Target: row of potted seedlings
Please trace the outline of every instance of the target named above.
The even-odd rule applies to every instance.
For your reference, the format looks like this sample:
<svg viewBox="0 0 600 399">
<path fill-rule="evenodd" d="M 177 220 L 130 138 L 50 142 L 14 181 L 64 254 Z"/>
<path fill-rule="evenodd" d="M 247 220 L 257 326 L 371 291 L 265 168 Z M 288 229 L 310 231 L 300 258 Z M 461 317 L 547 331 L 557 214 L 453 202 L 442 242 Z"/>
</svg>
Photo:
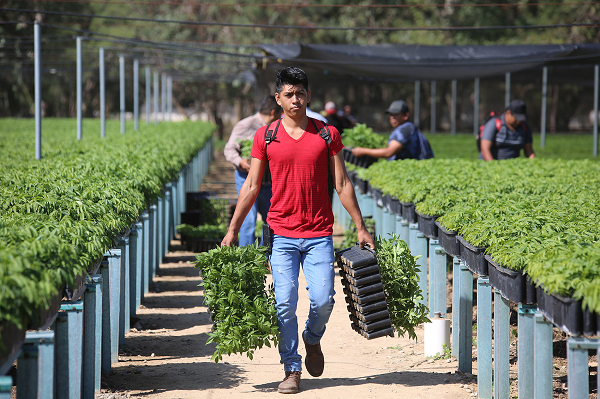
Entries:
<svg viewBox="0 0 600 399">
<path fill-rule="evenodd" d="M 593 221 L 600 217 L 599 206 L 600 169 L 598 164 L 587 161 L 516 160 L 493 163 L 463 160 L 444 160 L 379 162 L 366 169 L 351 169 L 349 173 L 353 181 L 368 181 L 368 192 L 378 204 L 411 222 L 419 224 L 419 230 L 428 237 L 437 239 L 448 255 L 461 257 L 469 269 L 476 274 L 489 276 L 491 285 L 512 302 L 530 304 L 537 303 L 538 307 L 552 323 L 572 336 L 595 335 L 600 328 L 597 318 L 600 308 L 600 289 L 596 290 L 600 279 L 595 281 L 599 257 L 589 256 L 581 261 L 584 278 L 580 280 L 586 291 L 571 288 L 563 282 L 553 283 L 564 279 L 548 266 L 557 251 L 564 258 L 565 270 L 574 262 L 569 260 L 569 245 L 599 247 L 600 226 Z"/>
</svg>

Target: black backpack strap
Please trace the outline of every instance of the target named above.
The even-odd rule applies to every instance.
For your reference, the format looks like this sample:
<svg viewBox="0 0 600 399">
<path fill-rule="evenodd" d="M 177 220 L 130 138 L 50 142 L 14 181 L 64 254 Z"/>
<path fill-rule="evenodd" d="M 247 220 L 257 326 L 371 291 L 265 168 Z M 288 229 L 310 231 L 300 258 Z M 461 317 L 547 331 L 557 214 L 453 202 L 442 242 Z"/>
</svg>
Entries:
<svg viewBox="0 0 600 399">
<path fill-rule="evenodd" d="M 264 138 L 267 145 L 276 140 L 277 136 L 276 135 L 281 121 L 281 117 L 277 123 L 275 130 L 275 131 L 269 129 L 272 122 L 268 124 L 266 129 L 265 130 L 265 134 Z"/>
<path fill-rule="evenodd" d="M 322 139 L 324 139 L 328 147 L 330 143 L 331 145 L 332 139 L 331 134 L 328 128 L 328 124 L 323 123 L 323 126 L 320 130 L 317 126 L 313 118 L 309 118 Z"/>
</svg>

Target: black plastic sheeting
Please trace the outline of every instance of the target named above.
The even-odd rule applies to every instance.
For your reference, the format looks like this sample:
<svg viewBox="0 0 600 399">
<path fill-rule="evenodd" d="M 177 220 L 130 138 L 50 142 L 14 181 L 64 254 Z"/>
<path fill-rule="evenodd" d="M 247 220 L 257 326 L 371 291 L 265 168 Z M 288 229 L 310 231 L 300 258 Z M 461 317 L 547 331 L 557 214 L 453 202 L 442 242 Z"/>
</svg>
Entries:
<svg viewBox="0 0 600 399">
<path fill-rule="evenodd" d="M 577 71 L 600 63 L 600 44 L 526 45 L 433 46 L 389 44 L 366 46 L 323 44 L 318 45 L 296 43 L 292 44 L 265 44 L 261 46 L 269 60 L 268 67 L 272 69 L 278 69 L 284 66 L 294 65 L 309 71 L 317 71 L 362 79 L 384 81 L 439 80 L 484 78 L 504 76 L 508 72 L 534 71 L 546 66 L 558 70 L 564 70 L 574 81 L 579 79 Z M 565 80 L 571 80 L 568 75 Z"/>
</svg>

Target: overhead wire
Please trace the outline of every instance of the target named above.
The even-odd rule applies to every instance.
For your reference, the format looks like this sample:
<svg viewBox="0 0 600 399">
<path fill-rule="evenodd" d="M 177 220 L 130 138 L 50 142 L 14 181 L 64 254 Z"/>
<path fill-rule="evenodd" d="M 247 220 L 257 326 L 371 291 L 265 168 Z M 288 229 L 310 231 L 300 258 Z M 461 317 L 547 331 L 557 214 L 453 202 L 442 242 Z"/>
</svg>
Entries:
<svg viewBox="0 0 600 399">
<path fill-rule="evenodd" d="M 6 11 L 66 16 L 115 20 L 136 21 L 185 25 L 206 26 L 222 26 L 244 28 L 283 29 L 306 30 L 319 30 L 332 31 L 337 30 L 364 31 L 466 31 L 489 30 L 524 29 L 540 29 L 568 27 L 596 27 L 600 26 L 600 22 L 571 23 L 565 24 L 523 25 L 479 26 L 461 26 L 439 27 L 351 27 L 329 26 L 284 25 L 260 24 L 244 24 L 224 22 L 192 21 L 157 19 L 137 17 L 111 16 L 53 11 L 18 9 L 1 7 L 0 11 Z"/>
</svg>

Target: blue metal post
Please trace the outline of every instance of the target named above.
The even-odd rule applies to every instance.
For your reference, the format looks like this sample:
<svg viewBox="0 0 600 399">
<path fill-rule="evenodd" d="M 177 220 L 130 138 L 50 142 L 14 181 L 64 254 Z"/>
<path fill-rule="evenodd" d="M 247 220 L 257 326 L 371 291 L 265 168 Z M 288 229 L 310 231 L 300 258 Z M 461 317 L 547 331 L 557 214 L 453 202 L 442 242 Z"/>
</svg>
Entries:
<svg viewBox="0 0 600 399">
<path fill-rule="evenodd" d="M 165 216 L 165 197 L 159 198 L 156 212 L 155 216 L 156 218 L 155 230 L 156 237 L 155 256 L 156 264 L 160 263 L 160 260 L 164 251 L 165 240 L 164 235 L 165 237 Z M 152 270 L 152 279 L 155 275 L 155 267 Z"/>
<path fill-rule="evenodd" d="M 160 236 L 157 227 L 157 214 L 158 214 L 156 205 L 151 205 L 149 209 L 149 219 L 150 223 L 149 225 L 150 243 L 149 252 L 150 256 L 147 273 L 145 275 L 149 279 L 147 280 L 148 288 L 152 282 L 154 277 L 154 273 L 155 265 L 158 259 L 156 255 Z"/>
<path fill-rule="evenodd" d="M 442 318 L 446 318 L 447 308 L 447 302 L 446 298 L 447 290 L 447 263 L 446 265 L 447 258 L 445 252 L 441 246 L 435 246 L 435 260 L 433 266 L 429 269 L 435 268 L 434 277 L 435 275 L 434 288 L 430 295 L 435 297 L 435 311 L 442 313 Z"/>
<path fill-rule="evenodd" d="M 474 121 L 473 127 L 474 131 L 474 135 L 477 137 L 479 134 L 479 106 L 480 100 L 479 102 L 480 90 L 480 79 L 481 78 L 477 77 L 474 80 L 474 115 L 473 113 Z"/>
<path fill-rule="evenodd" d="M 133 95 L 134 103 L 134 130 L 137 131 L 139 130 L 139 62 L 136 57 L 133 64 L 133 77 L 134 91 Z"/>
<path fill-rule="evenodd" d="M 541 148 L 545 148 L 546 134 L 546 117 L 547 95 L 547 72 L 548 70 L 546 66 L 543 67 L 542 86 L 542 93 L 541 116 L 541 123 L 540 127 L 541 139 L 540 144 Z"/>
<path fill-rule="evenodd" d="M 392 234 L 395 230 L 395 219 L 390 212 L 386 209 L 382 209 L 382 222 L 383 226 L 382 231 L 382 237 L 388 239 L 391 237 L 391 232 Z"/>
<path fill-rule="evenodd" d="M 414 223 L 409 223 L 409 246 L 412 256 L 420 256 L 416 261 L 418 269 L 419 285 L 422 295 L 420 302 L 426 306 L 428 302 L 427 285 L 427 238 L 418 229 L 418 224 Z M 389 219 L 393 219 L 391 215 Z"/>
<path fill-rule="evenodd" d="M 171 199 L 171 238 L 175 238 L 176 229 L 177 224 L 178 226 L 178 220 L 177 216 L 179 212 L 179 199 L 178 180 L 174 180 L 172 183 L 172 187 L 171 192 L 172 192 Z"/>
<path fill-rule="evenodd" d="M 505 107 L 508 107 L 510 103 L 510 99 L 511 81 L 511 73 L 506 71 L 505 76 Z"/>
<path fill-rule="evenodd" d="M 492 289 L 487 276 L 480 276 L 477 281 L 477 366 L 478 394 L 478 398 L 491 399 L 493 396 L 492 381 L 493 380 L 492 357 Z M 519 379 L 519 386 L 521 384 Z"/>
<path fill-rule="evenodd" d="M 534 394 L 534 317 L 537 307 L 536 305 L 528 305 L 520 304 L 518 310 L 518 394 L 520 398 L 533 398 Z"/>
<path fill-rule="evenodd" d="M 460 305 L 460 278 L 461 274 L 460 267 L 460 258 L 454 256 L 453 261 L 452 303 L 452 341 L 451 346 L 452 354 L 455 358 L 459 359 L 459 337 Z"/>
<path fill-rule="evenodd" d="M 84 335 L 83 350 L 84 354 L 83 365 L 83 399 L 94 399 L 96 392 L 100 392 L 101 370 L 102 311 L 102 275 L 92 275 L 87 278 L 86 283 L 86 289 L 84 293 Z"/>
<path fill-rule="evenodd" d="M 55 398 L 78 399 L 81 397 L 82 364 L 83 356 L 82 350 L 83 342 L 83 301 L 76 301 L 72 302 L 63 302 L 54 324 L 55 340 Z"/>
<path fill-rule="evenodd" d="M 162 249 L 161 255 L 157 263 L 156 268 L 157 269 L 168 251 L 170 242 L 172 237 L 173 230 L 172 219 L 171 214 L 172 216 L 172 199 L 171 194 L 172 188 L 171 183 L 167 183 L 166 188 L 164 203 L 164 225 L 164 245 Z"/>
<path fill-rule="evenodd" d="M 509 375 L 509 354 L 510 346 L 509 342 L 510 334 L 510 310 L 509 301 L 501 296 L 497 290 L 494 290 L 494 399 L 503 399 L 509 397 L 509 388 L 510 384 Z"/>
<path fill-rule="evenodd" d="M 456 133 L 456 124 L 457 102 L 457 80 L 453 79 L 451 82 L 452 91 L 451 96 L 452 96 L 451 115 L 451 134 L 455 135 Z"/>
<path fill-rule="evenodd" d="M 119 248 L 121 251 L 120 266 L 121 276 L 120 280 L 119 319 L 119 345 L 125 345 L 125 334 L 129 331 L 130 323 L 130 290 L 129 292 L 130 282 L 129 248 L 130 240 L 128 236 L 119 238 Z"/>
<path fill-rule="evenodd" d="M 146 98 L 146 124 L 150 126 L 151 102 L 151 74 L 150 67 L 146 66 L 145 69 L 145 76 Z"/>
<path fill-rule="evenodd" d="M 568 384 L 568 395 L 569 399 L 581 399 L 590 397 L 589 386 L 589 366 L 588 349 L 596 350 L 600 347 L 598 339 L 579 338 L 568 337 L 567 342 L 568 377 L 567 386 Z"/>
<path fill-rule="evenodd" d="M 437 96 L 436 91 L 436 83 L 438 83 L 435 80 L 431 81 L 431 113 L 430 132 L 435 134 L 436 130 L 436 100 Z"/>
<path fill-rule="evenodd" d="M 535 399 L 542 399 L 551 398 L 553 394 L 553 387 L 552 383 L 553 377 L 553 326 L 551 322 L 546 319 L 540 311 L 536 311 L 534 318 L 535 322 L 534 329 L 535 336 L 534 343 L 534 367 L 535 371 L 534 384 L 534 395 Z"/>
<path fill-rule="evenodd" d="M 21 354 L 18 360 L 17 387 L 17 399 L 39 398 L 40 399 L 52 399 L 54 392 L 54 331 L 36 331 L 34 332 L 27 332 Z M 10 399 L 10 388 L 6 398 Z M 4 397 L 0 392 L 0 399 Z"/>
<path fill-rule="evenodd" d="M 397 215 L 396 214 L 395 221 L 395 230 L 396 234 L 400 236 L 400 239 L 402 239 L 402 223 L 404 220 L 403 218 Z"/>
<path fill-rule="evenodd" d="M 415 82 L 414 93 L 415 98 L 414 101 L 414 121 L 415 125 L 420 126 L 420 80 L 416 80 Z"/>
<path fill-rule="evenodd" d="M 11 394 L 13 382 L 11 376 L 0 376 L 0 399 L 11 399 Z"/>
<path fill-rule="evenodd" d="M 438 278 L 435 274 L 439 272 L 439 268 L 436 266 L 438 262 L 437 257 L 440 256 L 436 251 L 436 249 L 440 248 L 438 239 L 430 239 L 429 242 L 429 307 L 429 317 L 432 318 L 435 316 L 434 312 L 443 312 L 441 317 L 445 317 L 446 309 L 440 309 L 438 303 L 436 303 L 437 298 L 439 294 L 435 291 L 439 287 L 439 283 L 436 284 L 436 278 Z M 444 281 L 445 279 L 445 269 L 444 271 Z"/>
<path fill-rule="evenodd" d="M 400 235 L 401 239 L 408 243 L 409 243 L 409 223 L 406 219 L 402 218 L 400 224 L 401 229 L 400 231 Z"/>
<path fill-rule="evenodd" d="M 130 312 L 130 316 L 135 318 L 141 303 L 142 277 L 142 268 L 143 258 L 142 254 L 143 244 L 143 223 L 139 222 L 133 224 L 130 234 Z"/>
<path fill-rule="evenodd" d="M 159 104 L 159 89 L 160 91 L 159 82 L 159 75 L 157 71 L 154 71 L 153 94 L 154 92 L 154 105 L 153 109 L 154 115 L 154 124 L 158 126 Z"/>
<path fill-rule="evenodd" d="M 185 199 L 185 167 L 182 172 L 179 175 L 179 181 L 178 185 L 179 193 L 178 197 L 179 199 L 179 205 L 177 217 L 177 224 L 181 224 L 181 212 L 185 212 L 185 206 L 186 208 Z"/>
<path fill-rule="evenodd" d="M 460 267 L 460 297 L 459 304 L 460 308 L 459 333 L 459 348 L 458 369 L 465 373 L 472 373 L 472 337 L 473 333 L 472 328 L 473 304 L 473 274 L 461 260 Z"/>
<path fill-rule="evenodd" d="M 148 289 L 149 281 L 148 283 L 149 274 L 148 276 L 150 253 L 150 241 L 149 211 L 144 211 L 141 216 L 142 216 L 143 230 L 143 246 L 142 255 L 143 253 L 142 271 L 141 275 L 142 281 L 142 285 L 141 296 L 143 301 L 144 295 L 148 293 Z"/>
<path fill-rule="evenodd" d="M 103 301 L 102 314 L 103 318 L 102 335 L 102 369 L 108 372 L 111 372 L 112 363 L 118 362 L 119 324 L 120 316 L 119 305 L 120 301 L 121 259 L 121 251 L 118 249 L 112 249 L 105 254 L 108 259 L 108 269 L 107 274 L 103 271 L 102 275 L 103 281 Z"/>
</svg>

